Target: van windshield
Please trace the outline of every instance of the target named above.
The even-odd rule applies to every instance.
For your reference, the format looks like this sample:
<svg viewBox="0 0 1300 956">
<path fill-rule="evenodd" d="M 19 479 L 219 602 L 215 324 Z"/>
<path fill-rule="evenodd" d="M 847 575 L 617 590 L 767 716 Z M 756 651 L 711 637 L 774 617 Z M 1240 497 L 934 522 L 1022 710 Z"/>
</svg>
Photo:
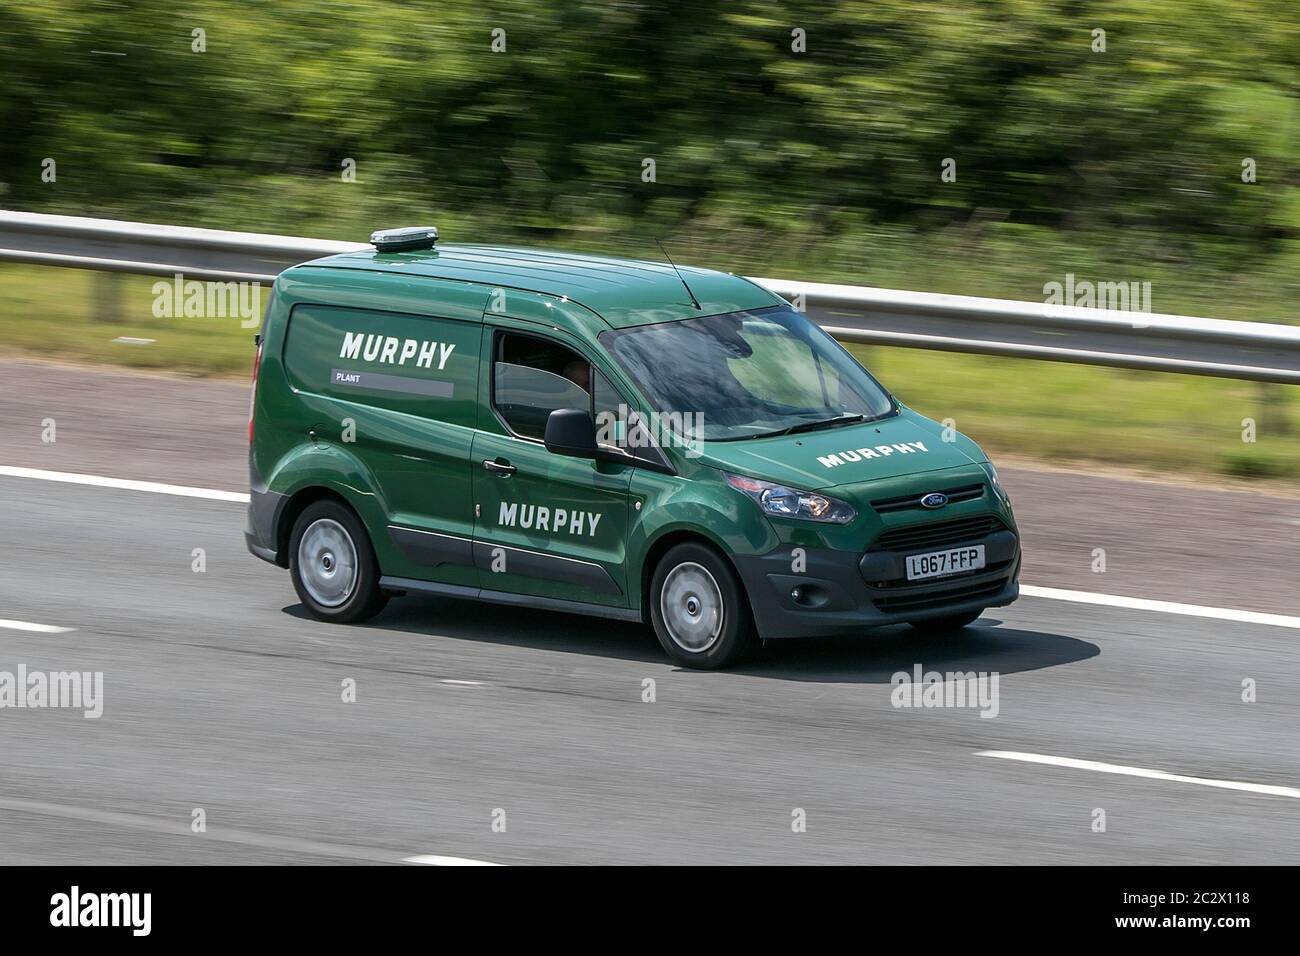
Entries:
<svg viewBox="0 0 1300 956">
<path fill-rule="evenodd" d="M 845 423 L 888 416 L 897 410 L 891 395 L 831 337 L 804 316 L 783 305 L 771 308 L 646 325 L 601 333 L 600 341 L 660 414 L 698 423 L 695 439 L 724 441 L 758 437 L 809 425 L 844 418 Z"/>
</svg>

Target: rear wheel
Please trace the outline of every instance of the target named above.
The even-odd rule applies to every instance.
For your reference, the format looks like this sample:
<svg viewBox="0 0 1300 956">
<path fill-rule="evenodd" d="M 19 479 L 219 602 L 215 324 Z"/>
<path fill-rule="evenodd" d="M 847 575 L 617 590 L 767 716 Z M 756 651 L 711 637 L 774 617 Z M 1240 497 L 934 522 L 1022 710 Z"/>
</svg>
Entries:
<svg viewBox="0 0 1300 956">
<path fill-rule="evenodd" d="M 296 520 L 290 539 L 290 571 L 294 587 L 300 599 L 314 617 L 324 621 L 348 623 L 364 620 L 377 614 L 386 605 L 387 597 L 379 588 L 379 570 L 368 535 L 357 516 L 347 507 L 335 501 L 321 501 L 308 506 Z"/>
<path fill-rule="evenodd" d="M 976 621 L 983 614 L 983 609 L 959 614 L 919 621 L 909 622 L 910 627 L 924 634 L 943 634 L 959 630 Z"/>
<path fill-rule="evenodd" d="M 676 662 L 691 668 L 712 669 L 724 667 L 737 660 L 755 644 L 755 631 L 749 606 L 743 588 L 729 564 L 713 550 L 701 544 L 685 543 L 673 547 L 658 564 L 651 582 L 650 605 L 652 624 L 661 645 Z"/>
</svg>

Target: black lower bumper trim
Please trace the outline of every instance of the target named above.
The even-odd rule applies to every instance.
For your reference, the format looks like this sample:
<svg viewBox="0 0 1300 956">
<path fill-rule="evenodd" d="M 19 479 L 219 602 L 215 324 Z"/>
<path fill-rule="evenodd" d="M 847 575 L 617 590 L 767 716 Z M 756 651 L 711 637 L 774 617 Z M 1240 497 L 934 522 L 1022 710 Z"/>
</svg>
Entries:
<svg viewBox="0 0 1300 956">
<path fill-rule="evenodd" d="M 252 533 L 245 531 L 244 534 L 245 543 L 248 551 L 255 556 L 273 564 L 278 564 L 277 552 L 258 543 L 256 539 Z"/>
<path fill-rule="evenodd" d="M 1019 597 L 1018 575 L 1020 564 L 1019 544 L 1014 533 L 1000 532 L 984 542 L 990 566 L 983 572 L 917 583 L 894 579 L 870 581 L 863 576 L 869 568 L 880 568 L 888 573 L 903 566 L 903 555 L 805 549 L 800 573 L 793 573 L 793 554 L 789 547 L 758 556 L 738 556 L 734 559 L 749 597 L 759 635 L 765 639 L 814 636 L 831 636 L 862 631 L 867 628 L 924 620 L 1010 604 Z"/>
<path fill-rule="evenodd" d="M 247 548 L 253 555 L 282 567 L 289 566 L 286 557 L 278 553 L 277 531 L 282 511 L 289 496 L 255 487 L 251 488 L 244 535 Z"/>
</svg>

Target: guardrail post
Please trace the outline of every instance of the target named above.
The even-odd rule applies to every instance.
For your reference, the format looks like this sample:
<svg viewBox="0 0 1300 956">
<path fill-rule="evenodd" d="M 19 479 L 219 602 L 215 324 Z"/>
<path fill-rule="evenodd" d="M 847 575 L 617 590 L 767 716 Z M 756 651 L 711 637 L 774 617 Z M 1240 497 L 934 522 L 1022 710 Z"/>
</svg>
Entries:
<svg viewBox="0 0 1300 956">
<path fill-rule="evenodd" d="M 92 297 L 93 321 L 108 323 L 121 323 L 123 319 L 121 274 L 114 272 L 93 272 L 92 277 L 93 292 Z"/>
<path fill-rule="evenodd" d="M 1284 436 L 1290 435 L 1292 431 L 1288 413 L 1289 395 L 1285 387 L 1270 383 L 1259 383 L 1258 398 L 1260 409 L 1260 425 L 1273 435 Z"/>
</svg>

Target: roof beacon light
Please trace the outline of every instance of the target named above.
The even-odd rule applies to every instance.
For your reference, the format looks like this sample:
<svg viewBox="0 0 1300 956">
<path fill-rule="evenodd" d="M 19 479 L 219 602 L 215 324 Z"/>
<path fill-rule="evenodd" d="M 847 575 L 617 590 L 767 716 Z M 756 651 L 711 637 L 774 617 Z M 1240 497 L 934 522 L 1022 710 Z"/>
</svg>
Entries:
<svg viewBox="0 0 1300 956">
<path fill-rule="evenodd" d="M 433 248 L 438 237 L 437 227 L 408 227 L 376 231 L 371 234 L 370 241 L 379 252 L 395 252 L 419 249 Z"/>
</svg>

